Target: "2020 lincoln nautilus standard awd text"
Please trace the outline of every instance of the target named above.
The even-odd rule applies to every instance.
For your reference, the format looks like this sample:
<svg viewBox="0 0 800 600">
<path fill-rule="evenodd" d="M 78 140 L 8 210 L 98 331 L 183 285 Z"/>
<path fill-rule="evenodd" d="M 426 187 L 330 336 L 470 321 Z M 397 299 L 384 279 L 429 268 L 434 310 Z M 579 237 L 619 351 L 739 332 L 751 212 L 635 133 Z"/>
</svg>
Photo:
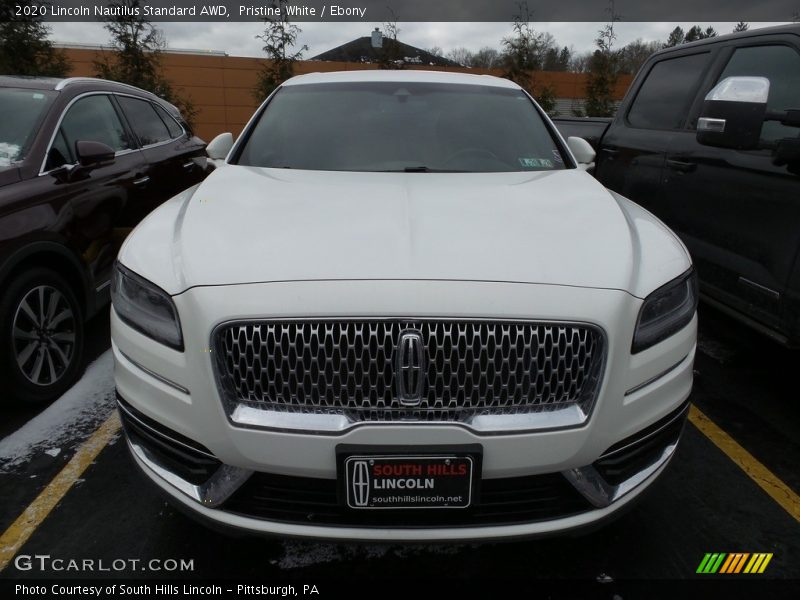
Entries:
<svg viewBox="0 0 800 600">
<path fill-rule="evenodd" d="M 630 503 L 660 475 L 674 453 L 685 420 L 696 341 L 696 280 L 689 255 L 677 237 L 647 211 L 602 186 L 586 172 L 594 153 L 582 138 L 563 140 L 531 97 L 513 82 L 486 76 L 401 71 L 312 74 L 287 80 L 257 111 L 235 144 L 225 133 L 208 146 L 209 157 L 221 164 L 205 181 L 160 206 L 132 232 L 119 253 L 112 284 L 112 337 L 119 408 L 134 463 L 177 505 L 206 522 L 226 528 L 288 536 L 365 540 L 448 540 L 532 536 L 578 529 L 606 519 Z"/>
</svg>

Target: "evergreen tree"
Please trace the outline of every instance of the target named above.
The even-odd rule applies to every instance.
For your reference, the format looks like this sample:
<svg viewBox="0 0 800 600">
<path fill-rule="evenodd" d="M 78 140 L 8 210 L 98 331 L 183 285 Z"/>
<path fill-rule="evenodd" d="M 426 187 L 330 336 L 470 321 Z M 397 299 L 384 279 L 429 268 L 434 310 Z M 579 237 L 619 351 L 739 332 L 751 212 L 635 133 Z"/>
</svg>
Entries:
<svg viewBox="0 0 800 600">
<path fill-rule="evenodd" d="M 607 117 L 612 116 L 615 110 L 615 105 L 613 94 L 617 79 L 617 55 L 613 50 L 613 43 L 616 38 L 614 30 L 614 23 L 619 19 L 614 10 L 614 1 L 610 0 L 609 5 L 610 22 L 598 32 L 598 36 L 595 41 L 597 48 L 594 52 L 589 62 L 589 70 L 586 88 L 585 112 L 588 116 L 597 117 Z"/>
<path fill-rule="evenodd" d="M 513 35 L 502 40 L 505 50 L 503 60 L 505 67 L 503 76 L 515 82 L 532 95 L 546 112 L 551 113 L 555 107 L 555 91 L 552 86 L 539 84 L 536 80 L 536 71 L 542 68 L 544 52 L 553 44 L 552 36 L 538 33 L 531 27 L 530 20 L 532 16 L 526 2 L 518 4 L 519 14 L 515 16 L 512 25 Z"/>
<path fill-rule="evenodd" d="M 733 28 L 733 33 L 743 32 L 749 30 L 749 24 L 745 22 L 738 22 L 734 29 Z"/>
<path fill-rule="evenodd" d="M 41 6 L 39 0 L 0 0 L 0 74 L 12 75 L 66 77 L 72 68 L 63 52 L 55 48 L 48 39 L 50 29 L 37 17 L 26 17 L 16 16 L 15 6 Z"/>
<path fill-rule="evenodd" d="M 704 31 L 699 25 L 695 25 L 686 32 L 684 39 L 684 43 L 688 43 L 717 36 L 717 34 L 713 27 L 707 27 Z"/>
<path fill-rule="evenodd" d="M 129 11 L 120 11 L 118 15 L 108 18 L 105 22 L 105 28 L 111 35 L 111 49 L 98 57 L 94 62 L 95 73 L 101 78 L 128 84 L 151 92 L 176 106 L 181 112 L 184 119 L 191 125 L 196 116 L 197 112 L 191 99 L 180 97 L 174 90 L 171 84 L 163 74 L 161 60 L 166 43 L 163 33 L 144 17 L 141 0 L 119 0 L 109 4 L 108 7 L 119 8 L 128 7 Z M 138 8 L 138 15 L 134 9 Z"/>
<path fill-rule="evenodd" d="M 268 60 L 259 72 L 258 81 L 254 90 L 254 95 L 259 102 L 267 98 L 279 85 L 294 75 L 295 62 L 301 59 L 304 51 L 309 50 L 305 44 L 299 50 L 293 51 L 301 30 L 298 26 L 290 22 L 286 10 L 287 0 L 271 0 L 268 6 L 280 9 L 280 16 L 273 18 L 265 18 L 265 31 L 256 37 L 264 42 L 262 49 L 266 53 Z"/>
<path fill-rule="evenodd" d="M 685 37 L 685 33 L 681 27 L 677 26 L 670 34 L 666 42 L 663 47 L 666 48 L 673 47 L 684 43 Z"/>
</svg>

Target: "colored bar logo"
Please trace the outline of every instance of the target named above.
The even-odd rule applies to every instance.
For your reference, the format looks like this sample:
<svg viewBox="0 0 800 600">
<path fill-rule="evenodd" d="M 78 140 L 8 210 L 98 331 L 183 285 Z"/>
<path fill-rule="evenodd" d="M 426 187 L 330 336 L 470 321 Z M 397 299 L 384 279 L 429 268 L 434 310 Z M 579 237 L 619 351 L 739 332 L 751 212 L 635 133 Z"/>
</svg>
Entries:
<svg viewBox="0 0 800 600">
<path fill-rule="evenodd" d="M 737 574 L 741 573 L 748 574 L 757 574 L 764 573 L 767 566 L 773 557 L 773 553 L 706 553 L 696 571 L 699 574 Z"/>
</svg>

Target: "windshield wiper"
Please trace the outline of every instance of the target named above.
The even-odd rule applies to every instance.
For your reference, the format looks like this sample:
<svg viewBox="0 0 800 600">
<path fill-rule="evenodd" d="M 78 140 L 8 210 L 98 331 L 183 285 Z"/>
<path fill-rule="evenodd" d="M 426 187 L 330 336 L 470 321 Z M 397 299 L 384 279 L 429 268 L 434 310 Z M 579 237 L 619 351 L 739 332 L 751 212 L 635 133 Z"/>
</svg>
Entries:
<svg viewBox="0 0 800 600">
<path fill-rule="evenodd" d="M 440 169 L 433 169 L 426 166 L 411 166 L 401 169 L 391 169 L 380 171 L 381 172 L 398 172 L 413 173 L 463 173 L 468 172 L 462 170 Z"/>
</svg>

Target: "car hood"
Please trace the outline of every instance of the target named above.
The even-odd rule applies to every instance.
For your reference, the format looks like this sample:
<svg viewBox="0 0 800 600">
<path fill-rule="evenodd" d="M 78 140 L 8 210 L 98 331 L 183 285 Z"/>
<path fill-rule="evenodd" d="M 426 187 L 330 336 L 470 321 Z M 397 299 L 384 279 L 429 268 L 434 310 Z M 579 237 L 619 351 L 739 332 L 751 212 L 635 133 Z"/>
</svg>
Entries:
<svg viewBox="0 0 800 600">
<path fill-rule="evenodd" d="M 641 265 L 642 241 L 637 216 L 625 210 L 616 197 L 585 172 L 575 169 L 543 172 L 470 174 L 434 173 L 368 173 L 297 171 L 224 165 L 197 187 L 168 203 L 145 220 L 124 247 L 120 259 L 133 270 L 160 283 L 171 294 L 196 286 L 280 281 L 394 279 L 496 281 L 621 289 L 632 291 Z M 641 211 L 651 232 L 645 243 L 658 246 L 675 277 L 687 268 L 688 261 L 679 241 L 654 218 Z M 165 261 L 165 251 L 171 255 L 171 267 Z"/>
</svg>

